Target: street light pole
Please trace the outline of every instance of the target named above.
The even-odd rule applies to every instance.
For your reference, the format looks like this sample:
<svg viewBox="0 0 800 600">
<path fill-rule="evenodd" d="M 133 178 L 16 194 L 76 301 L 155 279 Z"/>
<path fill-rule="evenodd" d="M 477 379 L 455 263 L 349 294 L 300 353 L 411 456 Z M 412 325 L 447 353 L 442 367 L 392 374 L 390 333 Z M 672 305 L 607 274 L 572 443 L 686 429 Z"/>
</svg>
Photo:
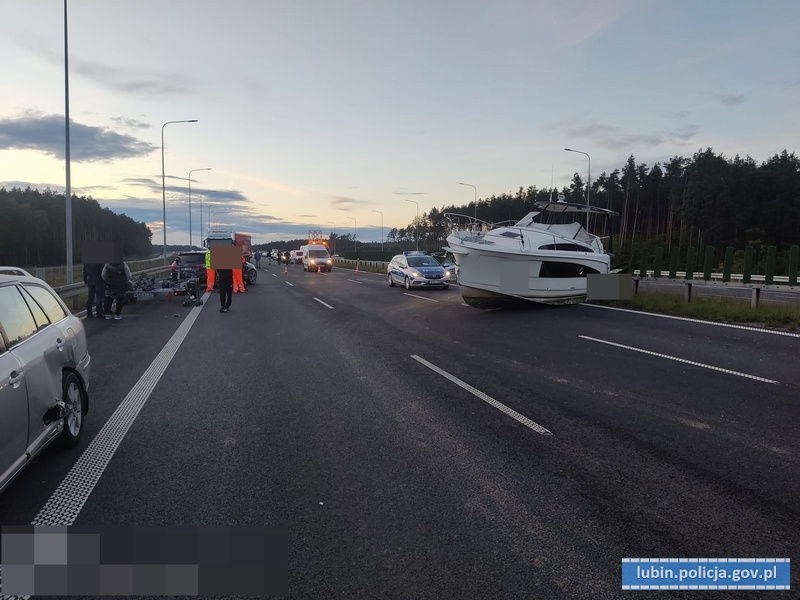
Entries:
<svg viewBox="0 0 800 600">
<path fill-rule="evenodd" d="M 357 252 L 357 222 L 355 218 L 353 217 L 347 217 L 348 219 L 352 219 L 354 222 L 354 233 L 355 249 L 356 254 Z"/>
<path fill-rule="evenodd" d="M 475 200 L 474 199 L 475 209 L 475 213 L 476 227 L 477 225 L 477 189 L 474 185 L 466 183 L 459 183 L 459 185 L 470 186 L 468 187 L 473 187 Z"/>
<path fill-rule="evenodd" d="M 419 249 L 418 224 L 418 202 L 413 200 L 405 199 L 406 202 L 410 202 L 415 203 L 416 207 L 415 231 L 416 245 L 417 252 Z"/>
<path fill-rule="evenodd" d="M 165 184 L 165 163 L 164 140 L 164 129 L 168 124 L 179 123 L 193 123 L 198 122 L 196 118 L 191 120 L 166 121 L 162 126 L 161 132 L 162 175 L 162 216 L 163 238 L 163 264 L 166 265 L 167 257 L 166 246 L 167 248 L 166 231 L 166 207 Z"/>
<path fill-rule="evenodd" d="M 73 284 L 73 238 L 72 215 L 71 190 L 70 134 L 69 90 L 68 49 L 68 32 L 67 9 L 67 0 L 64 0 L 64 34 L 65 88 L 65 149 L 66 183 L 65 195 L 66 205 L 66 266 L 67 284 Z"/>
<path fill-rule="evenodd" d="M 189 242 L 190 250 L 193 250 L 192 239 L 192 221 L 191 198 L 191 173 L 198 171 L 203 171 L 212 170 L 212 168 L 202 168 L 200 169 L 196 169 L 190 170 L 188 180 L 188 193 L 189 215 Z M 201 218 L 202 216 L 202 207 L 201 209 Z M 202 236 L 202 229 L 200 233 Z"/>
<path fill-rule="evenodd" d="M 333 241 L 334 243 L 333 250 L 334 256 L 336 253 L 336 226 L 335 222 L 327 222 L 332 224 L 334 228 L 333 235 Z"/>
<path fill-rule="evenodd" d="M 226 210 L 224 211 L 216 211 L 212 212 L 214 225 L 215 227 L 219 224 L 216 220 L 216 216 L 219 215 L 227 214 L 233 211 L 229 210 Z"/>
<path fill-rule="evenodd" d="M 566 151 L 583 154 L 588 157 L 588 174 L 587 193 L 586 198 L 587 196 L 587 206 L 590 205 L 590 197 L 591 175 L 591 159 L 589 154 L 585 152 L 567 148 L 563 149 Z"/>
<path fill-rule="evenodd" d="M 203 215 L 202 208 L 202 202 L 204 198 L 206 193 L 216 193 L 216 191 L 206 191 L 208 192 L 201 193 L 200 196 L 201 200 L 200 201 L 200 237 L 201 235 L 200 241 L 200 245 L 203 246 L 202 239 L 202 219 Z M 209 206 L 209 210 L 210 212 L 210 208 Z M 209 211 L 209 215 L 210 217 L 210 213 Z"/>
<path fill-rule="evenodd" d="M 384 248 L 384 243 L 383 230 L 384 232 L 383 223 L 383 214 L 381 211 L 375 210 L 374 209 L 371 211 L 381 214 L 381 231 L 382 235 L 381 242 L 381 251 L 383 254 Z"/>
</svg>

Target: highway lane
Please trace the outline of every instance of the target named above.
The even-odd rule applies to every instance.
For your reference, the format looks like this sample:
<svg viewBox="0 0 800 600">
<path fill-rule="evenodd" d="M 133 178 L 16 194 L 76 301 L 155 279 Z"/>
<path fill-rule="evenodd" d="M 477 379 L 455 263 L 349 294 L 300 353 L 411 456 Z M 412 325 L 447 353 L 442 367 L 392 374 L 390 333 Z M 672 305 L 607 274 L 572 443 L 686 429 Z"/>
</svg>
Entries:
<svg viewBox="0 0 800 600">
<path fill-rule="evenodd" d="M 483 312 L 463 306 L 457 289 L 413 291 L 389 287 L 382 276 L 341 270 L 321 275 L 271 268 L 246 295 L 235 295 L 232 312 L 220 315 L 212 295 L 81 511 L 77 523 L 259 523 L 287 525 L 290 532 L 290 590 L 294 597 L 344 596 L 618 598 L 622 556 L 790 556 L 798 533 L 797 445 L 789 425 L 796 420 L 797 380 L 786 361 L 797 356 L 798 339 L 583 307 Z M 95 432 L 189 312 L 155 299 L 125 310 L 132 317 L 119 323 L 88 323 L 96 370 L 90 423 Z M 30 468 L 0 499 L 0 523 L 29 523 L 65 472 L 72 453 Z M 771 384 L 583 339 L 581 335 L 649 349 L 777 380 Z M 419 357 L 552 432 L 540 435 L 413 357 Z M 745 355 L 750 343 L 764 359 L 754 367 Z"/>
</svg>

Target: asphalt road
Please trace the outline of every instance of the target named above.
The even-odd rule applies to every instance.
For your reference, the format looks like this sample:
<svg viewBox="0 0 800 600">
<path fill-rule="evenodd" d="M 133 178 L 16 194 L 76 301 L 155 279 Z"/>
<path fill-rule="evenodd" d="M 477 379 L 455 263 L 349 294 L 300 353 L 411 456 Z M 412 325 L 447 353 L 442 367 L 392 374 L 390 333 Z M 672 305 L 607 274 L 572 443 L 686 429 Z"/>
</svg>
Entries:
<svg viewBox="0 0 800 600">
<path fill-rule="evenodd" d="M 91 409 L 82 446 L 66 453 L 50 448 L 0 496 L 0 524 L 31 524 L 81 455 L 121 404 L 131 407 L 117 447 L 103 441 L 110 460 L 91 485 L 67 484 L 84 491 L 74 525 L 276 525 L 289 529 L 289 596 L 295 598 L 630 598 L 621 588 L 622 557 L 791 557 L 800 539 L 800 445 L 797 434 L 800 392 L 800 337 L 588 306 L 481 311 L 463 305 L 458 289 L 412 291 L 389 287 L 384 276 L 338 269 L 320 275 L 274 266 L 261 269 L 259 282 L 245 294 L 235 294 L 231 312 L 219 314 L 217 294 L 207 295 L 203 309 L 184 308 L 178 299 L 148 299 L 125 307 L 122 321 L 86 321 L 92 357 Z M 650 592 L 637 592 L 653 598 L 763 598 L 770 592 Z M 194 320 L 173 356 L 163 349 L 184 322 Z M 157 382 L 150 375 L 154 361 L 166 368 Z M 141 379 L 153 390 L 141 392 Z M 47 510 L 60 511 L 58 499 Z"/>
</svg>

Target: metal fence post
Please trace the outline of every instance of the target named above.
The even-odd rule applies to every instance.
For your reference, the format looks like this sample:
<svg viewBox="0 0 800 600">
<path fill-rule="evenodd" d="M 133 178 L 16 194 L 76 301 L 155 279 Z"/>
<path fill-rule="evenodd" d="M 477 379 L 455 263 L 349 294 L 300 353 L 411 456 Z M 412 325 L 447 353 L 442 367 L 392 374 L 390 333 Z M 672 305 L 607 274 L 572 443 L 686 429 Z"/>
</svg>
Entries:
<svg viewBox="0 0 800 600">
<path fill-rule="evenodd" d="M 766 269 L 765 280 L 765 285 L 772 285 L 774 280 L 774 275 L 776 263 L 776 246 L 769 246 L 768 249 Z"/>
<path fill-rule="evenodd" d="M 631 260 L 629 271 L 631 275 L 635 275 L 636 271 L 636 266 L 640 264 L 641 255 L 641 251 L 637 249 L 638 250 L 634 250 Z"/>
<path fill-rule="evenodd" d="M 706 248 L 704 260 L 704 270 L 703 279 L 707 281 L 711 280 L 711 272 L 712 272 L 715 250 L 713 246 L 707 246 Z"/>
<path fill-rule="evenodd" d="M 674 280 L 676 277 L 677 270 L 679 259 L 679 253 L 680 251 L 678 247 L 673 247 L 670 252 L 670 257 L 669 278 Z"/>
<path fill-rule="evenodd" d="M 663 257 L 663 247 L 656 247 L 653 266 L 654 271 L 653 276 L 656 279 L 660 278 L 661 276 Z"/>
<path fill-rule="evenodd" d="M 695 248 L 691 246 L 687 248 L 686 271 L 685 269 L 686 274 L 685 279 L 688 280 L 692 280 L 694 275 L 695 265 Z"/>
<path fill-rule="evenodd" d="M 751 283 L 752 277 L 752 273 L 753 259 L 754 251 L 752 246 L 747 246 L 745 249 L 745 257 L 742 282 L 745 284 Z"/>
<path fill-rule="evenodd" d="M 641 255 L 641 259 L 639 271 L 639 276 L 641 280 L 647 278 L 647 266 L 648 258 L 646 250 L 642 250 Z"/>
<path fill-rule="evenodd" d="M 734 248 L 731 246 L 727 246 L 725 253 L 723 267 L 723 271 L 722 282 L 731 282 L 731 277 L 732 264 L 734 253 Z"/>
<path fill-rule="evenodd" d="M 790 247 L 789 258 L 789 271 L 788 275 L 789 277 L 788 282 L 790 286 L 797 286 L 798 270 L 798 264 L 800 257 L 800 246 L 795 245 Z"/>
</svg>

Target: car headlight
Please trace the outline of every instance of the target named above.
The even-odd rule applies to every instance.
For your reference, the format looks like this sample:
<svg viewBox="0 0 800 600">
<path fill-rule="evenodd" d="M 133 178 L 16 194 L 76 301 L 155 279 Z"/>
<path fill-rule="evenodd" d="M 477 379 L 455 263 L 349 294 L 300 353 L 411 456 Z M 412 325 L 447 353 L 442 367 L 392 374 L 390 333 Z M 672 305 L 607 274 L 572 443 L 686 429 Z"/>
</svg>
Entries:
<svg viewBox="0 0 800 600">
<path fill-rule="evenodd" d="M 450 277 L 450 275 L 451 275 L 449 270 L 448 270 L 446 271 L 445 272 L 445 277 Z"/>
<path fill-rule="evenodd" d="M 331 263 L 332 265 L 332 260 L 330 259 L 329 259 L 325 262 L 330 265 Z"/>
<path fill-rule="evenodd" d="M 310 259 L 309 261 L 311 264 L 315 264 L 315 260 L 314 259 Z"/>
<path fill-rule="evenodd" d="M 420 273 L 416 272 L 417 271 L 412 271 L 411 273 L 412 277 L 413 277 L 417 278 L 421 276 Z"/>
</svg>

